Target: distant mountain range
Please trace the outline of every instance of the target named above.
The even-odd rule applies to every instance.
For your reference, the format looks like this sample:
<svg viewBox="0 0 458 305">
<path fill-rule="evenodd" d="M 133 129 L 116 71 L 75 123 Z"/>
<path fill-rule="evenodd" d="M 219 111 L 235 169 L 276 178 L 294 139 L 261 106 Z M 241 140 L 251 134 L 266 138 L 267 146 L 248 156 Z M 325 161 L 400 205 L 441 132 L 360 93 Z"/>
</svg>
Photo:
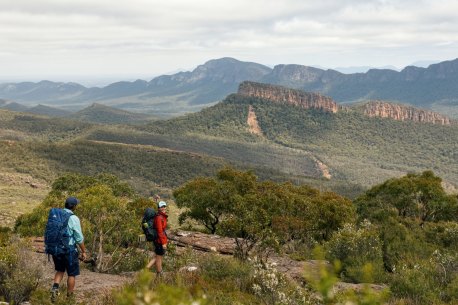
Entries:
<svg viewBox="0 0 458 305">
<path fill-rule="evenodd" d="M 72 112 L 61 109 L 40 104 L 34 107 L 28 107 L 16 102 L 9 102 L 4 100 L 0 100 L 0 109 L 11 110 L 11 111 L 31 113 L 51 117 L 58 117 L 93 123 L 108 124 L 144 123 L 156 119 L 154 116 L 145 114 L 135 113 L 100 104 L 95 103 L 77 112 Z"/>
<path fill-rule="evenodd" d="M 371 99 L 379 99 L 414 105 L 435 110 L 458 118 L 458 59 L 433 64 L 425 68 L 409 66 L 399 72 L 387 69 L 372 69 L 365 73 L 344 74 L 335 70 L 326 70 L 294 64 L 278 65 L 272 68 L 256 63 L 239 61 L 232 58 L 222 58 L 209 61 L 190 72 L 181 72 L 171 75 L 162 75 L 149 81 L 139 80 L 132 82 L 117 82 L 102 88 L 88 88 L 75 83 L 58 83 L 49 81 L 0 84 L 0 98 L 29 105 L 45 104 L 49 106 L 57 106 L 70 110 L 79 110 L 95 102 L 135 112 L 146 112 L 164 116 L 177 115 L 188 112 L 193 112 L 221 100 L 229 94 L 237 91 L 239 83 L 246 80 L 281 85 L 302 90 L 322 93 L 342 104 Z"/>
</svg>

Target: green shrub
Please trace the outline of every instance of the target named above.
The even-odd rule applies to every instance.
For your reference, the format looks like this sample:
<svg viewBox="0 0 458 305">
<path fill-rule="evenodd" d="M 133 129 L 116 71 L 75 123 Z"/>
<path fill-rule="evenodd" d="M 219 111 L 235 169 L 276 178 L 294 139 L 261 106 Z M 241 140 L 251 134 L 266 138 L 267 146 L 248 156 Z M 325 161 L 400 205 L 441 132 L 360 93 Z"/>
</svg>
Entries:
<svg viewBox="0 0 458 305">
<path fill-rule="evenodd" d="M 208 303 L 203 294 L 199 292 L 191 293 L 191 290 L 185 287 L 168 285 L 155 280 L 155 276 L 148 271 L 144 271 L 139 274 L 135 283 L 126 287 L 120 292 L 115 294 L 114 299 L 112 304 L 121 305 L 141 304 L 146 305 L 154 305 L 158 304 L 163 305 L 174 305 L 178 304 L 187 305 L 204 305 Z"/>
<path fill-rule="evenodd" d="M 382 244 L 375 228 L 368 222 L 364 222 L 360 228 L 356 229 L 354 225 L 346 225 L 336 233 L 326 245 L 329 261 L 339 260 L 342 264 L 342 271 L 341 275 L 345 278 L 357 282 L 368 282 L 379 281 L 382 279 L 383 271 Z M 373 279 L 367 278 L 363 271 L 363 267 L 368 264 L 371 264 L 373 269 Z"/>
<path fill-rule="evenodd" d="M 434 269 L 430 265 L 428 261 L 418 261 L 416 265 L 410 266 L 403 265 L 397 268 L 390 281 L 390 286 L 393 293 L 396 297 L 408 299 L 414 302 L 414 304 L 433 304 L 439 301 L 438 294 L 435 290 L 435 284 L 433 278 Z"/>
<path fill-rule="evenodd" d="M 263 263 L 257 260 L 253 260 L 253 283 L 252 290 L 255 295 L 262 300 L 264 304 L 272 305 L 279 304 L 289 305 L 304 304 L 313 300 L 311 296 L 303 289 L 296 284 L 292 282 L 282 273 L 276 270 L 275 264 Z"/>
<path fill-rule="evenodd" d="M 49 288 L 46 288 L 40 287 L 34 291 L 33 292 L 30 297 L 30 303 L 32 304 L 47 305 L 75 305 L 77 301 L 73 298 L 71 298 L 67 299 L 66 294 L 66 292 L 62 292 L 58 297 L 54 304 L 51 301 Z"/>
<path fill-rule="evenodd" d="M 431 243 L 435 244 L 441 247 L 448 248 L 455 250 L 458 250 L 458 222 L 445 222 L 431 223 L 429 222 L 424 224 L 424 229 L 427 241 Z"/>
<path fill-rule="evenodd" d="M 4 296 L 5 300 L 14 304 L 19 304 L 24 301 L 28 300 L 33 291 L 37 288 L 43 278 L 43 266 L 34 260 L 33 255 L 27 244 L 16 237 L 12 236 L 9 243 L 0 247 L 0 295 Z"/>
<path fill-rule="evenodd" d="M 246 262 L 241 261 L 230 258 L 221 257 L 216 255 L 207 255 L 199 261 L 202 271 L 202 277 L 209 282 L 218 282 L 221 288 L 227 287 L 229 291 L 234 289 L 245 292 L 250 291 L 252 284 L 251 278 L 252 266 Z"/>
<path fill-rule="evenodd" d="M 0 247 L 2 247 L 8 245 L 11 237 L 11 229 L 7 227 L 0 227 Z"/>
</svg>

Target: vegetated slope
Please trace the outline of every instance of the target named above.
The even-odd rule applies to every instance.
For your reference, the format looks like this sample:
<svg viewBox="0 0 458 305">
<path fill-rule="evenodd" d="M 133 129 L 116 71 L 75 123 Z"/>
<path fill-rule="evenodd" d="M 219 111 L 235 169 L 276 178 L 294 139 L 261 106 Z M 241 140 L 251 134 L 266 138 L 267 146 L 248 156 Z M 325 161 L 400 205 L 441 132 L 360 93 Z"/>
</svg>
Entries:
<svg viewBox="0 0 458 305">
<path fill-rule="evenodd" d="M 301 176 L 317 178 L 322 178 L 322 174 L 317 166 L 313 156 L 304 151 L 281 146 L 250 133 L 247 125 L 248 109 L 245 105 L 234 103 L 221 103 L 215 106 L 207 108 L 198 113 L 191 114 L 171 120 L 153 123 L 143 127 L 138 126 L 139 132 L 125 132 L 101 130 L 96 130 L 87 137 L 90 139 L 134 144 L 153 145 L 178 150 L 199 153 L 219 157 L 248 166 L 271 168 L 290 176 Z"/>
<path fill-rule="evenodd" d="M 63 117 L 67 116 L 71 114 L 71 113 L 72 112 L 61 109 L 40 104 L 36 106 L 28 109 L 27 108 L 26 112 L 53 117 Z"/>
<path fill-rule="evenodd" d="M 0 139 L 19 140 L 32 139 L 36 140 L 57 141 L 74 138 L 80 136 L 93 127 L 93 124 L 82 122 L 75 120 L 70 120 L 62 118 L 51 118 L 39 115 L 26 113 L 14 112 L 4 110 L 0 110 L 0 135 L 4 134 Z"/>
<path fill-rule="evenodd" d="M 116 135 L 125 135 L 127 139 L 134 137 L 140 132 L 131 127 L 110 125 L 111 126 L 95 125 L 78 121 L 58 118 L 52 119 L 35 115 L 6 111 L 0 111 L 0 168 L 13 172 L 27 173 L 33 176 L 50 182 L 59 175 L 68 171 L 86 174 L 93 174 L 103 172 L 111 173 L 130 181 L 138 191 L 147 192 L 153 185 L 161 185 L 165 187 L 174 187 L 196 176 L 207 176 L 212 175 L 219 169 L 227 164 L 232 164 L 241 168 L 245 169 L 246 163 L 233 159 L 208 156 L 203 150 L 200 154 L 159 148 L 160 142 L 155 141 L 142 144 L 153 144 L 148 146 L 130 145 L 115 145 L 111 143 L 96 142 L 84 140 L 88 134 L 106 134 L 110 132 Z M 285 174 L 258 163 L 250 166 L 263 178 L 286 180 Z M 221 143 L 221 150 L 230 150 L 234 143 Z M 304 176 L 295 178 L 296 179 L 304 179 Z M 183 145 L 190 144 L 186 140 Z M 276 154 L 273 150 L 268 154 Z M 245 151 L 250 152 L 249 146 Z"/>
<path fill-rule="evenodd" d="M 197 113 L 148 126 L 145 130 L 151 134 L 149 138 L 145 135 L 128 139 L 124 136 L 117 140 L 131 143 L 156 141 L 159 146 L 184 148 L 186 145 L 190 151 L 205 152 L 211 155 L 220 155 L 222 150 L 220 145 L 221 141 L 234 141 L 230 150 L 232 155 L 244 156 L 244 146 L 251 145 L 249 149 L 258 152 L 275 146 L 278 152 L 293 149 L 301 152 L 291 159 L 299 162 L 307 155 L 317 159 L 328 167 L 333 179 L 345 180 L 368 186 L 378 183 L 389 177 L 398 176 L 410 171 L 420 171 L 431 169 L 448 181 L 456 185 L 458 181 L 458 129 L 456 125 L 448 126 L 396 121 L 391 119 L 371 118 L 355 111 L 340 112 L 335 114 L 314 110 L 305 110 L 294 106 L 277 104 L 261 99 L 235 95 L 231 95 L 223 102 Z M 250 104 L 253 108 L 264 137 L 260 137 L 250 133 L 246 121 Z M 266 166 L 281 170 L 282 155 L 278 153 L 277 158 L 273 157 L 262 161 Z M 99 135 L 94 137 L 116 141 L 116 135 L 104 136 Z"/>
<path fill-rule="evenodd" d="M 95 103 L 90 106 L 78 112 L 68 116 L 69 118 L 88 122 L 107 124 L 135 123 L 141 122 L 145 122 L 151 120 L 151 116 L 146 115 L 138 113 L 134 113 L 100 104 Z"/>
<path fill-rule="evenodd" d="M 28 107 L 18 103 L 9 101 L 1 100 L 0 101 L 0 109 L 8 110 L 13 111 L 26 111 L 29 109 Z"/>
<path fill-rule="evenodd" d="M 378 118 L 369 118 L 356 112 L 344 112 L 333 114 L 310 110 L 306 111 L 292 111 L 291 106 L 269 104 L 267 108 L 265 102 L 258 100 L 252 102 L 260 125 L 266 137 L 283 145 L 306 150 L 315 154 L 334 171 L 334 176 L 345 180 L 358 181 L 366 185 L 372 185 L 394 175 L 398 175 L 411 171 L 422 171 L 428 169 L 432 169 L 440 176 L 457 185 L 458 181 L 458 125 L 444 126 L 411 122 L 402 122 L 390 119 Z"/>
</svg>

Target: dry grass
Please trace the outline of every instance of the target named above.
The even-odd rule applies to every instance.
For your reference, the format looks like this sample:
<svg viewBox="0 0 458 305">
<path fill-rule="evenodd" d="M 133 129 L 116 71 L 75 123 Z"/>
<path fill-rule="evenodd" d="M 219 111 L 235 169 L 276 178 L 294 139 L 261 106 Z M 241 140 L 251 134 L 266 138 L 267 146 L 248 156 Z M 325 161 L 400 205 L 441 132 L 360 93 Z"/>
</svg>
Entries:
<svg viewBox="0 0 458 305">
<path fill-rule="evenodd" d="M 11 227 L 18 216 L 27 212 L 28 212 L 39 204 L 44 198 L 50 190 L 49 185 L 44 181 L 36 179 L 29 175 L 4 171 L 0 173 L 0 222 L 1 226 L 7 226 Z"/>
</svg>

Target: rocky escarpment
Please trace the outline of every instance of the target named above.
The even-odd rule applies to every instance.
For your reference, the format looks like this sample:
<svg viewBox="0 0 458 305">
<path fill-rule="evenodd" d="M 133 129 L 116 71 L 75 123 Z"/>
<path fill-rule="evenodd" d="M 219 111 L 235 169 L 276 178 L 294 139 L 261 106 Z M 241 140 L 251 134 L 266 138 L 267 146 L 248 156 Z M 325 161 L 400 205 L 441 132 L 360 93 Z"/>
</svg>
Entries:
<svg viewBox="0 0 458 305">
<path fill-rule="evenodd" d="M 275 102 L 295 105 L 307 109 L 320 109 L 327 112 L 337 113 L 339 106 L 331 98 L 315 93 L 306 92 L 279 86 L 246 81 L 240 84 L 238 94 L 244 96 L 255 97 L 269 100 Z"/>
<path fill-rule="evenodd" d="M 370 117 L 374 117 L 391 118 L 396 120 L 405 121 L 410 121 L 430 123 L 444 125 L 450 125 L 451 123 L 449 118 L 445 116 L 435 112 L 430 111 L 409 106 L 395 104 L 389 103 L 382 101 L 371 101 L 363 105 L 363 113 Z"/>
<path fill-rule="evenodd" d="M 341 110 L 348 111 L 353 111 L 349 108 L 338 105 L 332 98 L 316 93 L 297 90 L 281 86 L 254 82 L 248 81 L 240 83 L 238 94 L 242 96 L 254 97 L 267 100 L 278 103 L 288 104 L 298 106 L 305 109 L 319 109 L 328 112 L 335 113 Z M 450 118 L 438 113 L 428 110 L 421 109 L 410 106 L 395 104 L 384 101 L 371 101 L 355 107 L 350 108 L 361 112 L 366 116 L 388 118 L 401 121 L 410 121 L 443 125 L 451 125 Z"/>
</svg>

